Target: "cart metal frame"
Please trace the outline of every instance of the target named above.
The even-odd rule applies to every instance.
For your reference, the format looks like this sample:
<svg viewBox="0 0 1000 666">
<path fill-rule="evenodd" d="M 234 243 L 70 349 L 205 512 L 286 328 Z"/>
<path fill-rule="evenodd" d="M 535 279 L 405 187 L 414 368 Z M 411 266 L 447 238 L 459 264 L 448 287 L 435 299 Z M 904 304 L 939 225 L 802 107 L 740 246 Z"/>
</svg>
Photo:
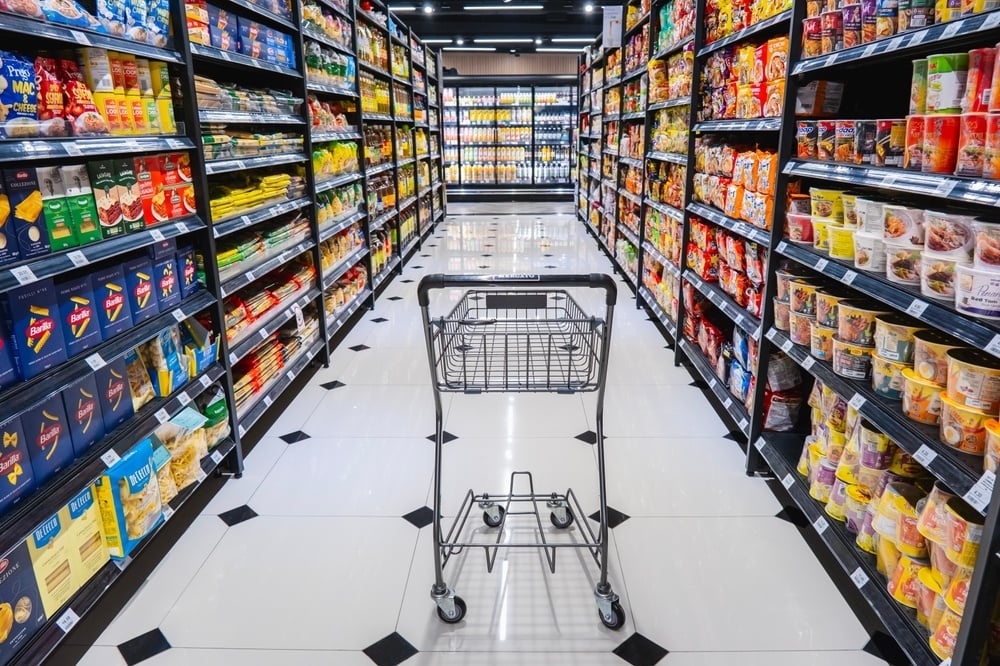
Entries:
<svg viewBox="0 0 1000 666">
<path fill-rule="evenodd" d="M 450 558 L 468 548 L 483 548 L 490 573 L 501 549 L 543 549 L 551 573 L 555 572 L 557 551 L 564 548 L 587 549 L 601 571 L 594 593 L 601 621 L 610 629 L 621 629 L 626 616 L 608 580 L 608 534 L 604 442 L 604 400 L 614 307 L 618 290 L 611 276 L 604 274 L 574 275 L 431 275 L 423 276 L 417 288 L 435 401 L 435 453 L 433 527 L 435 578 L 431 594 L 442 622 L 460 623 L 466 614 L 467 604 L 444 581 L 444 568 Z M 441 486 L 443 439 L 442 392 L 459 392 L 467 394 L 545 392 L 568 395 L 595 391 L 599 500 L 599 524 L 596 534 L 571 487 L 564 493 L 536 493 L 531 472 L 513 471 L 507 494 L 495 495 L 468 491 L 450 529 L 444 534 L 441 523 Z M 537 527 L 535 542 L 503 542 L 508 515 L 533 516 Z M 578 516 L 583 541 L 553 543 L 546 540 L 539 507 L 543 504 L 550 512 L 550 521 L 557 529 L 567 529 Z M 588 316 L 566 289 L 602 289 L 605 293 L 605 317 Z M 459 288 L 467 290 L 446 316 L 430 317 L 430 291 Z M 490 541 L 459 540 L 475 506 L 482 510 L 486 527 L 499 529 Z M 526 492 L 514 492 L 519 480 L 527 483 Z M 512 510 L 527 504 L 528 510 Z"/>
</svg>

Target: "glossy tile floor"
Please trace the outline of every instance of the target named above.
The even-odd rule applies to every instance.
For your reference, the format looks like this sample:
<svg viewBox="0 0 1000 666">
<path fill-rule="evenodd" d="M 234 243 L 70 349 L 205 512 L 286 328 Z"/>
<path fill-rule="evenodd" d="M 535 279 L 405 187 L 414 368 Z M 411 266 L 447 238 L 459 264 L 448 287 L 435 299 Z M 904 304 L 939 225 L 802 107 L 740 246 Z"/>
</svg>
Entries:
<svg viewBox="0 0 1000 666">
<path fill-rule="evenodd" d="M 673 353 L 622 285 L 615 315 L 606 405 L 608 496 L 618 520 L 610 535 L 610 578 L 628 616 L 622 631 L 609 631 L 599 622 L 592 592 L 598 573 L 582 551 L 561 551 L 554 576 L 538 550 L 508 551 L 489 575 L 480 551 L 466 551 L 447 565 L 446 579 L 468 603 L 467 620 L 455 626 L 440 623 L 428 594 L 433 580 L 430 516 L 434 415 L 415 284 L 425 272 L 478 273 L 610 272 L 610 266 L 567 204 L 452 205 L 450 215 L 335 353 L 330 367 L 319 371 L 248 458 L 244 478 L 229 481 L 81 662 L 97 666 L 124 663 L 221 665 L 407 664 L 667 664 L 671 666 L 861 666 L 884 663 L 862 651 L 869 638 L 794 526 L 774 516 L 782 509 L 762 481 L 743 475 L 743 455 L 686 371 L 673 367 Z M 513 470 L 531 469 L 538 491 L 575 489 L 586 513 L 597 510 L 596 448 L 585 441 L 594 427 L 594 396 L 531 395 L 445 396 L 445 429 L 457 438 L 444 446 L 443 513 L 454 516 L 468 488 L 503 493 Z M 580 538 L 580 526 L 558 535 L 545 519 L 546 532 L 555 538 Z M 580 303 L 600 312 L 602 301 L 590 293 Z M 466 532 L 485 533 L 476 511 Z M 446 308 L 456 295 L 442 294 L 434 304 Z M 516 535 L 532 538 L 522 523 L 513 524 Z"/>
</svg>

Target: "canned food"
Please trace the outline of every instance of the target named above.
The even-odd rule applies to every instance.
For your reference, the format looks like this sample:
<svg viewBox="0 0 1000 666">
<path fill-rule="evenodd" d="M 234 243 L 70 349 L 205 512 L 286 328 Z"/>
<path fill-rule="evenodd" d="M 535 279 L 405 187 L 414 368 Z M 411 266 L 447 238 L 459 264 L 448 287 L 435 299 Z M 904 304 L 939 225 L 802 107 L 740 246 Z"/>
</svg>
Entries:
<svg viewBox="0 0 1000 666">
<path fill-rule="evenodd" d="M 969 52 L 969 62 L 964 95 L 961 105 L 962 113 L 980 113 L 989 111 L 990 90 L 994 71 L 997 48 L 976 48 Z"/>
<path fill-rule="evenodd" d="M 862 550 L 871 554 L 876 554 L 875 541 L 875 531 L 873 525 L 875 510 L 870 503 L 865 512 L 865 516 L 857 535 L 856 540 L 856 545 Z"/>
<path fill-rule="evenodd" d="M 927 543 L 924 536 L 917 529 L 918 515 L 917 506 L 923 497 L 903 495 L 896 502 L 899 509 L 895 539 L 896 545 L 900 552 L 908 556 L 918 558 L 928 558 Z"/>
<path fill-rule="evenodd" d="M 895 600 L 901 604 L 910 608 L 916 608 L 919 589 L 919 574 L 922 569 L 927 568 L 926 564 L 919 560 L 903 555 L 898 560 L 887 586 L 887 590 Z"/>
<path fill-rule="evenodd" d="M 926 27 L 932 24 L 934 19 L 934 0 L 910 0 L 910 7 L 909 28 L 914 29 Z"/>
<path fill-rule="evenodd" d="M 956 20 L 961 16 L 961 0 L 935 0 L 935 23 L 944 23 Z"/>
<path fill-rule="evenodd" d="M 876 5 L 876 39 L 883 39 L 894 35 L 898 30 L 898 10 L 899 4 L 898 0 L 877 0 Z"/>
<path fill-rule="evenodd" d="M 905 141 L 902 165 L 904 169 L 922 171 L 924 148 L 925 122 L 926 115 L 911 115 L 906 118 L 905 133 Z"/>
<path fill-rule="evenodd" d="M 950 561 L 962 567 L 974 567 L 982 537 L 984 517 L 960 498 L 955 497 L 947 501 L 948 519 L 948 541 L 946 555 Z"/>
<path fill-rule="evenodd" d="M 864 521 L 864 516 L 868 506 L 871 501 L 872 496 L 869 490 L 859 485 L 848 485 L 846 491 L 845 519 L 847 531 L 857 535 Z"/>
<path fill-rule="evenodd" d="M 924 118 L 924 139 L 923 158 L 921 168 L 922 172 L 927 173 L 952 174 L 956 170 L 961 119 L 960 115 L 955 114 L 929 115 Z"/>
<path fill-rule="evenodd" d="M 862 44 L 862 8 L 860 3 L 853 3 L 851 4 L 845 4 L 842 8 L 842 12 L 843 48 L 848 49 Z"/>
<path fill-rule="evenodd" d="M 913 68 L 911 82 L 909 111 L 909 115 L 921 115 L 926 113 L 927 79 L 927 59 L 916 59 L 912 61 Z"/>
<path fill-rule="evenodd" d="M 819 15 L 812 17 L 803 19 L 803 57 L 808 58 L 822 55 L 822 24 Z"/>
<path fill-rule="evenodd" d="M 928 73 L 927 112 L 932 114 L 937 113 L 956 114 L 962 112 L 962 105 L 969 67 L 969 53 L 936 54 L 928 56 Z"/>
<path fill-rule="evenodd" d="M 878 38 L 876 32 L 877 26 L 877 11 L 876 0 L 861 0 L 862 36 L 862 43 L 869 43 L 874 41 Z"/>
<path fill-rule="evenodd" d="M 987 128 L 987 114 L 975 112 L 961 114 L 959 137 L 955 171 L 956 175 L 978 177 L 983 176 Z"/>
<path fill-rule="evenodd" d="M 827 515 L 836 520 L 843 522 L 846 520 L 846 496 L 847 484 L 840 480 L 835 478 L 830 494 L 825 507 L 825 511 Z"/>
</svg>

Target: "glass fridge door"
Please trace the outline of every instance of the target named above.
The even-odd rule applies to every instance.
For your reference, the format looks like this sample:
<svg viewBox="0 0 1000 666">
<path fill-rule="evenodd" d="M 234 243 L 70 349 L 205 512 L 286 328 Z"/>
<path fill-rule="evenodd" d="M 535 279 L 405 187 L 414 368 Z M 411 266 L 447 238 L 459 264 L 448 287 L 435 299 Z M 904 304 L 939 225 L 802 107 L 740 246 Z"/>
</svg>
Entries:
<svg viewBox="0 0 1000 666">
<path fill-rule="evenodd" d="M 461 185 L 492 184 L 496 182 L 495 164 L 496 138 L 496 100 L 495 89 L 491 87 L 471 87 L 458 89 L 459 104 L 458 110 L 461 175 Z"/>
<path fill-rule="evenodd" d="M 514 86 L 497 89 L 497 131 L 498 143 L 496 159 L 497 163 L 497 182 L 503 184 L 531 184 L 531 151 L 533 112 L 532 103 L 532 90 L 530 86 Z"/>
<path fill-rule="evenodd" d="M 457 96 L 457 89 L 453 87 L 445 87 L 442 91 L 442 115 L 444 152 L 443 156 L 445 172 L 445 182 L 449 184 L 458 184 L 460 171 L 459 154 Z"/>
<path fill-rule="evenodd" d="M 541 86 L 535 88 L 534 103 L 534 141 L 533 170 L 534 183 L 539 184 L 569 186 L 572 159 L 573 133 L 576 121 L 576 86 Z"/>
</svg>

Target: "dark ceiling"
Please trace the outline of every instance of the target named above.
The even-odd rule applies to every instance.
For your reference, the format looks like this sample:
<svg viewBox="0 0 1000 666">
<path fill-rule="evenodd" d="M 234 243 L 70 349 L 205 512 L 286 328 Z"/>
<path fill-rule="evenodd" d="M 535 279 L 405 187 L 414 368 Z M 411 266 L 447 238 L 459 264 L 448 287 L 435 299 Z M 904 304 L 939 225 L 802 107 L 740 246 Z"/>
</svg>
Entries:
<svg viewBox="0 0 1000 666">
<path fill-rule="evenodd" d="M 601 32 L 601 8 L 599 4 L 590 12 L 585 11 L 587 0 L 566 1 L 526 0 L 515 0 L 505 3 L 501 0 L 399 0 L 390 3 L 390 10 L 424 39 L 452 39 L 452 44 L 430 43 L 433 48 L 457 47 L 456 38 L 462 38 L 464 47 L 490 48 L 494 47 L 505 51 L 515 49 L 520 52 L 531 52 L 538 48 L 558 48 L 579 50 L 587 44 L 583 42 L 552 42 L 553 38 L 587 38 L 592 41 Z M 532 42 L 516 43 L 503 43 L 475 42 L 477 38 L 481 40 L 485 38 L 530 38 Z M 504 6 L 504 10 L 475 11 L 466 8 L 472 6 Z M 544 6 L 543 10 L 517 10 L 518 5 Z M 397 11 L 394 7 L 403 8 L 414 7 L 417 11 Z M 428 14 L 422 10 L 429 5 L 434 11 Z M 536 44 L 535 39 L 542 39 L 543 44 Z"/>
</svg>

